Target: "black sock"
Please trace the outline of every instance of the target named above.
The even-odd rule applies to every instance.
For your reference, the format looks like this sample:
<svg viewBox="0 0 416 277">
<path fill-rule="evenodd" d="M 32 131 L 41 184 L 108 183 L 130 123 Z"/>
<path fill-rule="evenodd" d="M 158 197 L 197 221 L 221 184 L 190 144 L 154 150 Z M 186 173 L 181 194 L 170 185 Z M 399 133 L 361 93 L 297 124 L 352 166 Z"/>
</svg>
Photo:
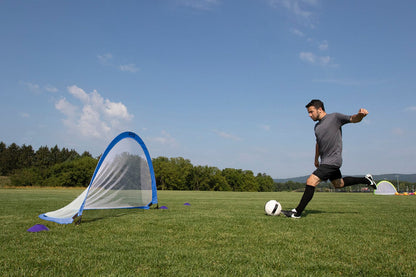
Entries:
<svg viewBox="0 0 416 277">
<path fill-rule="evenodd" d="M 349 186 L 360 184 L 364 184 L 369 185 L 370 183 L 371 182 L 364 177 L 345 177 L 343 178 L 344 182 L 344 187 Z"/>
<path fill-rule="evenodd" d="M 299 217 L 304 210 L 307 205 L 313 197 L 315 189 L 315 187 L 313 186 L 306 185 L 306 187 L 304 193 L 298 206 L 296 208 L 297 214 Z"/>
</svg>

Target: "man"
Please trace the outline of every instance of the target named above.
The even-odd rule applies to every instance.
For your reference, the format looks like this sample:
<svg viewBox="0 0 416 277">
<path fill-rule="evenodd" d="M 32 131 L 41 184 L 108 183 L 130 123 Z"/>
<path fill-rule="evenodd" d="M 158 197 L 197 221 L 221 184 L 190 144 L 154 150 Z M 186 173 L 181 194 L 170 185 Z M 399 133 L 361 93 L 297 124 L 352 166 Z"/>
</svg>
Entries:
<svg viewBox="0 0 416 277">
<path fill-rule="evenodd" d="M 349 116 L 338 113 L 333 113 L 327 114 L 322 101 L 315 99 L 305 106 L 306 107 L 310 118 L 314 121 L 318 121 L 315 126 L 316 145 L 315 156 L 315 166 L 317 169 L 311 174 L 307 180 L 305 190 L 298 206 L 294 209 L 290 211 L 282 211 L 282 213 L 288 217 L 296 218 L 300 218 L 302 213 L 307 205 L 313 197 L 316 186 L 322 181 L 330 180 L 333 185 L 338 188 L 360 184 L 365 184 L 376 189 L 376 184 L 369 173 L 364 177 L 342 177 L 340 170 L 342 163 L 342 131 L 341 127 L 345 124 L 350 123 L 359 123 L 369 112 L 365 109 L 360 109 L 356 115 Z"/>
</svg>

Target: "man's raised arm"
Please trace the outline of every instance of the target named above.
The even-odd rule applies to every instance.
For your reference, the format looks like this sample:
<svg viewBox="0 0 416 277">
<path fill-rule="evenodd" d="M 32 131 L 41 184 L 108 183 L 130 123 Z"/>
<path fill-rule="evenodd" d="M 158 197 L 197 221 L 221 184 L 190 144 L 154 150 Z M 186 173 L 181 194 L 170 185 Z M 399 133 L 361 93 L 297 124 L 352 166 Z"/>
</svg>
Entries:
<svg viewBox="0 0 416 277">
<path fill-rule="evenodd" d="M 361 122 L 364 117 L 368 115 L 369 112 L 365 109 L 361 108 L 358 112 L 357 114 L 351 116 L 350 120 L 352 123 L 356 123 Z"/>
</svg>

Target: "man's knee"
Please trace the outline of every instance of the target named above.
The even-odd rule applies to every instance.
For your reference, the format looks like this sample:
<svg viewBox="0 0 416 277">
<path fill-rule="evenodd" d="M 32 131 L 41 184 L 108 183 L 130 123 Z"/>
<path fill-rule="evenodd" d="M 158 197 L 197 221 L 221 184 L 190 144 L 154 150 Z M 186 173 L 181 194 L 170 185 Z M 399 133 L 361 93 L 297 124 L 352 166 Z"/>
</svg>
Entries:
<svg viewBox="0 0 416 277">
<path fill-rule="evenodd" d="M 311 174 L 308 178 L 306 182 L 306 185 L 315 187 L 321 182 L 320 178 L 313 174 Z"/>
<path fill-rule="evenodd" d="M 344 187 L 344 183 L 342 177 L 341 179 L 337 179 L 330 182 L 334 185 L 335 188 L 340 188 Z"/>
</svg>

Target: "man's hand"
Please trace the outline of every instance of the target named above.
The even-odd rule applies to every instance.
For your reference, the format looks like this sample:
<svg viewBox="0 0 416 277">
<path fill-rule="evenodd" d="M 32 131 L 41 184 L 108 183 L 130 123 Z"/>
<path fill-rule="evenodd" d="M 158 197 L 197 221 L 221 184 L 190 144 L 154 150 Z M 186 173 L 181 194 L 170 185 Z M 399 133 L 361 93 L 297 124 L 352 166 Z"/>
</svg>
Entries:
<svg viewBox="0 0 416 277">
<path fill-rule="evenodd" d="M 368 115 L 369 112 L 366 109 L 362 108 L 358 111 L 358 113 L 350 117 L 352 118 L 350 119 L 352 123 L 357 123 L 361 121 L 364 117 Z"/>
<path fill-rule="evenodd" d="M 359 116 L 360 115 L 362 115 L 362 119 L 364 117 L 369 113 L 366 109 L 362 108 L 358 111 Z"/>
</svg>

